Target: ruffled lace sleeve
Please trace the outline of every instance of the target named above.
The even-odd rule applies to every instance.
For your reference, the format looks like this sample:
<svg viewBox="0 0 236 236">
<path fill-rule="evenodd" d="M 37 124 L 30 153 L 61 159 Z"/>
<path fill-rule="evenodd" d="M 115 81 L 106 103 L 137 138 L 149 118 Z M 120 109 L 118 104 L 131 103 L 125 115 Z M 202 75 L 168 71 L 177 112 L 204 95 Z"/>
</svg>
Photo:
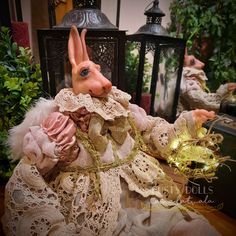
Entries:
<svg viewBox="0 0 236 236">
<path fill-rule="evenodd" d="M 227 88 L 227 84 L 223 85 L 221 85 L 215 93 L 213 93 L 205 91 L 203 86 L 201 82 L 204 84 L 207 79 L 205 73 L 201 70 L 185 67 L 183 70 L 183 76 L 181 84 L 181 95 L 180 100 L 181 104 L 184 108 L 179 111 L 186 110 L 192 110 L 197 108 L 215 111 L 218 112 L 218 111 L 220 107 L 221 100 L 226 96 L 228 92 Z"/>
<path fill-rule="evenodd" d="M 228 88 L 228 84 L 224 84 L 220 85 L 216 92 L 216 94 L 217 94 L 223 98 L 225 96 L 229 94 Z"/>
<path fill-rule="evenodd" d="M 197 131 L 193 120 L 191 112 L 186 112 L 182 113 L 180 117 L 176 120 L 174 124 L 170 124 L 165 120 L 159 117 L 148 116 L 143 109 L 137 106 L 138 105 L 130 104 L 129 109 L 137 127 L 141 132 L 144 141 L 155 155 L 163 160 L 167 156 L 170 151 L 170 146 L 173 140 L 177 138 L 182 135 L 186 135 L 195 137 Z"/>
<path fill-rule="evenodd" d="M 199 89 L 197 90 L 190 90 L 186 93 L 184 95 L 184 99 L 189 101 L 190 109 L 194 109 L 198 108 L 215 111 L 217 112 L 218 111 L 220 107 L 220 103 L 222 99 L 222 96 L 218 93 L 208 93 Z M 183 99 L 183 96 L 182 97 Z"/>
</svg>

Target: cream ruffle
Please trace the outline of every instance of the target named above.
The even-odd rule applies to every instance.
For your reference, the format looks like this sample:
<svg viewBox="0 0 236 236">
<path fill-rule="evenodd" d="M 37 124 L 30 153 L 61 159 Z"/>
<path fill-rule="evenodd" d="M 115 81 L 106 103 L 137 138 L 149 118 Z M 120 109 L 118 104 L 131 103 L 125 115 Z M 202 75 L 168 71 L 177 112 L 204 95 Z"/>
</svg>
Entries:
<svg viewBox="0 0 236 236">
<path fill-rule="evenodd" d="M 67 88 L 63 89 L 57 94 L 55 98 L 55 102 L 59 107 L 59 112 L 74 112 L 83 107 L 85 107 L 89 112 L 98 114 L 105 120 L 113 120 L 117 117 L 123 116 L 126 117 L 128 116 L 127 106 L 129 105 L 130 95 L 119 90 L 115 87 L 113 87 L 107 98 L 98 98 L 92 97 L 88 94 L 81 94 L 75 95 L 71 89 Z"/>
<path fill-rule="evenodd" d="M 195 69 L 197 68 L 187 67 L 183 67 L 183 75 L 186 77 L 193 77 L 193 76 L 197 78 L 202 81 L 205 81 L 209 79 L 207 78 L 205 72 L 203 70 Z"/>
</svg>

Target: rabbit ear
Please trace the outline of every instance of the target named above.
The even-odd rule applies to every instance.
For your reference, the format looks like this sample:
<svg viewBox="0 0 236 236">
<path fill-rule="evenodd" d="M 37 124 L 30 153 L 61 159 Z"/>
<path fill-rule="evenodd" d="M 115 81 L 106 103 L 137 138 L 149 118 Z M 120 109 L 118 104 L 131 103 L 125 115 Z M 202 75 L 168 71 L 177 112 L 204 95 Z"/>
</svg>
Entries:
<svg viewBox="0 0 236 236">
<path fill-rule="evenodd" d="M 188 51 L 186 46 L 185 48 L 185 56 L 189 55 L 188 54 Z"/>
<path fill-rule="evenodd" d="M 81 61 L 82 63 L 83 55 L 83 50 L 81 40 L 76 26 L 73 25 L 71 28 L 68 43 L 68 50 L 69 60 L 72 66 L 73 67 L 77 66 Z"/>
<path fill-rule="evenodd" d="M 83 50 L 83 60 L 86 61 L 84 60 L 89 60 L 89 56 L 88 56 L 86 44 L 85 40 L 85 36 L 87 31 L 86 29 L 83 29 L 81 33 L 81 38 Z"/>
</svg>

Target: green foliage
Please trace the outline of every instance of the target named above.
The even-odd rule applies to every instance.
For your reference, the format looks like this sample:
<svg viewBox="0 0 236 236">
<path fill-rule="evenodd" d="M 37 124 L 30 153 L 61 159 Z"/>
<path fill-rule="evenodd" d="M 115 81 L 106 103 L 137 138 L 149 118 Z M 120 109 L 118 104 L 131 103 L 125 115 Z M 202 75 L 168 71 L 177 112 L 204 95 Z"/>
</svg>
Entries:
<svg viewBox="0 0 236 236">
<path fill-rule="evenodd" d="M 12 172 L 13 169 L 16 163 L 11 161 L 10 160 L 9 158 L 10 154 L 9 150 L 7 147 L 6 143 L 5 143 L 7 139 L 7 131 L 0 131 L 0 167 L 0 184 L 3 183 L 11 176 Z"/>
<path fill-rule="evenodd" d="M 209 1 L 201 0 L 174 0 L 171 4 L 170 8 L 171 16 L 171 23 L 168 30 L 172 36 L 183 38 L 187 41 L 188 50 L 203 61 L 204 61 L 206 65 L 205 70 L 209 79 L 211 88 L 213 89 L 217 88 L 220 84 L 231 81 L 236 81 L 236 43 L 235 45 L 236 37 L 235 31 L 236 25 L 236 4 L 235 0 L 207 0 Z"/>
<path fill-rule="evenodd" d="M 127 84 L 127 92 L 132 95 L 136 90 L 136 86 L 138 75 L 139 58 L 139 54 L 136 51 L 136 44 L 131 42 L 127 42 L 126 46 L 125 65 L 125 76 Z M 145 93 L 149 91 L 149 86 L 151 79 L 149 72 L 151 68 L 151 65 L 145 57 L 144 72 L 143 80 L 142 91 Z"/>
<path fill-rule="evenodd" d="M 14 165 L 9 160 L 9 151 L 5 143 L 7 138 L 8 130 L 22 121 L 25 113 L 29 108 L 33 101 L 41 96 L 42 86 L 42 82 L 41 71 L 39 65 L 33 63 L 30 49 L 28 48 L 19 47 L 16 43 L 11 41 L 10 33 L 8 28 L 2 26 L 0 34 L 0 108 L 1 106 L 0 120 L 0 179 L 8 178 Z"/>
</svg>

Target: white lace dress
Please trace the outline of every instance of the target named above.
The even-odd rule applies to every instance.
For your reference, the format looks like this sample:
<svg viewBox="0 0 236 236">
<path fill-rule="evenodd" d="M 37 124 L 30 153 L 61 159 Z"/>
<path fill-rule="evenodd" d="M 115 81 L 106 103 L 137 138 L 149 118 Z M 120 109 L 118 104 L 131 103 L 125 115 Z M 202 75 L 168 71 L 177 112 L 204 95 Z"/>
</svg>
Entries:
<svg viewBox="0 0 236 236">
<path fill-rule="evenodd" d="M 207 231 L 217 236 L 216 232 L 203 217 L 193 212 L 188 211 L 178 203 L 180 192 L 172 180 L 163 171 L 159 163 L 153 156 L 168 154 L 170 140 L 185 132 L 191 132 L 193 136 L 195 131 L 190 112 L 183 114 L 173 125 L 158 117 L 147 116 L 143 109 L 129 103 L 129 95 L 114 87 L 107 98 L 93 98 L 89 95 L 80 94 L 75 96 L 70 89 L 62 89 L 53 101 L 44 101 L 43 106 L 34 108 L 32 112 L 37 114 L 26 116 L 25 121 L 11 131 L 11 141 L 13 142 L 19 133 L 25 137 L 19 140 L 18 154 L 22 155 L 21 159 L 7 185 L 5 195 L 5 213 L 2 220 L 5 233 L 9 235 L 101 235 L 173 235 L 179 223 L 190 218 L 193 221 L 200 221 L 196 227 L 200 234 Z M 60 123 L 62 114 L 67 123 L 65 130 L 73 123 L 76 128 L 76 133 L 67 140 L 66 148 L 62 140 L 66 140 L 66 135 L 57 139 L 54 130 L 46 129 L 45 120 L 52 114 L 56 114 Z M 42 110 L 47 106 L 52 107 L 48 112 Z M 37 117 L 37 121 L 32 121 L 32 117 Z M 75 113 L 81 113 L 77 117 Z M 49 123 L 54 122 L 52 118 Z"/>
</svg>

